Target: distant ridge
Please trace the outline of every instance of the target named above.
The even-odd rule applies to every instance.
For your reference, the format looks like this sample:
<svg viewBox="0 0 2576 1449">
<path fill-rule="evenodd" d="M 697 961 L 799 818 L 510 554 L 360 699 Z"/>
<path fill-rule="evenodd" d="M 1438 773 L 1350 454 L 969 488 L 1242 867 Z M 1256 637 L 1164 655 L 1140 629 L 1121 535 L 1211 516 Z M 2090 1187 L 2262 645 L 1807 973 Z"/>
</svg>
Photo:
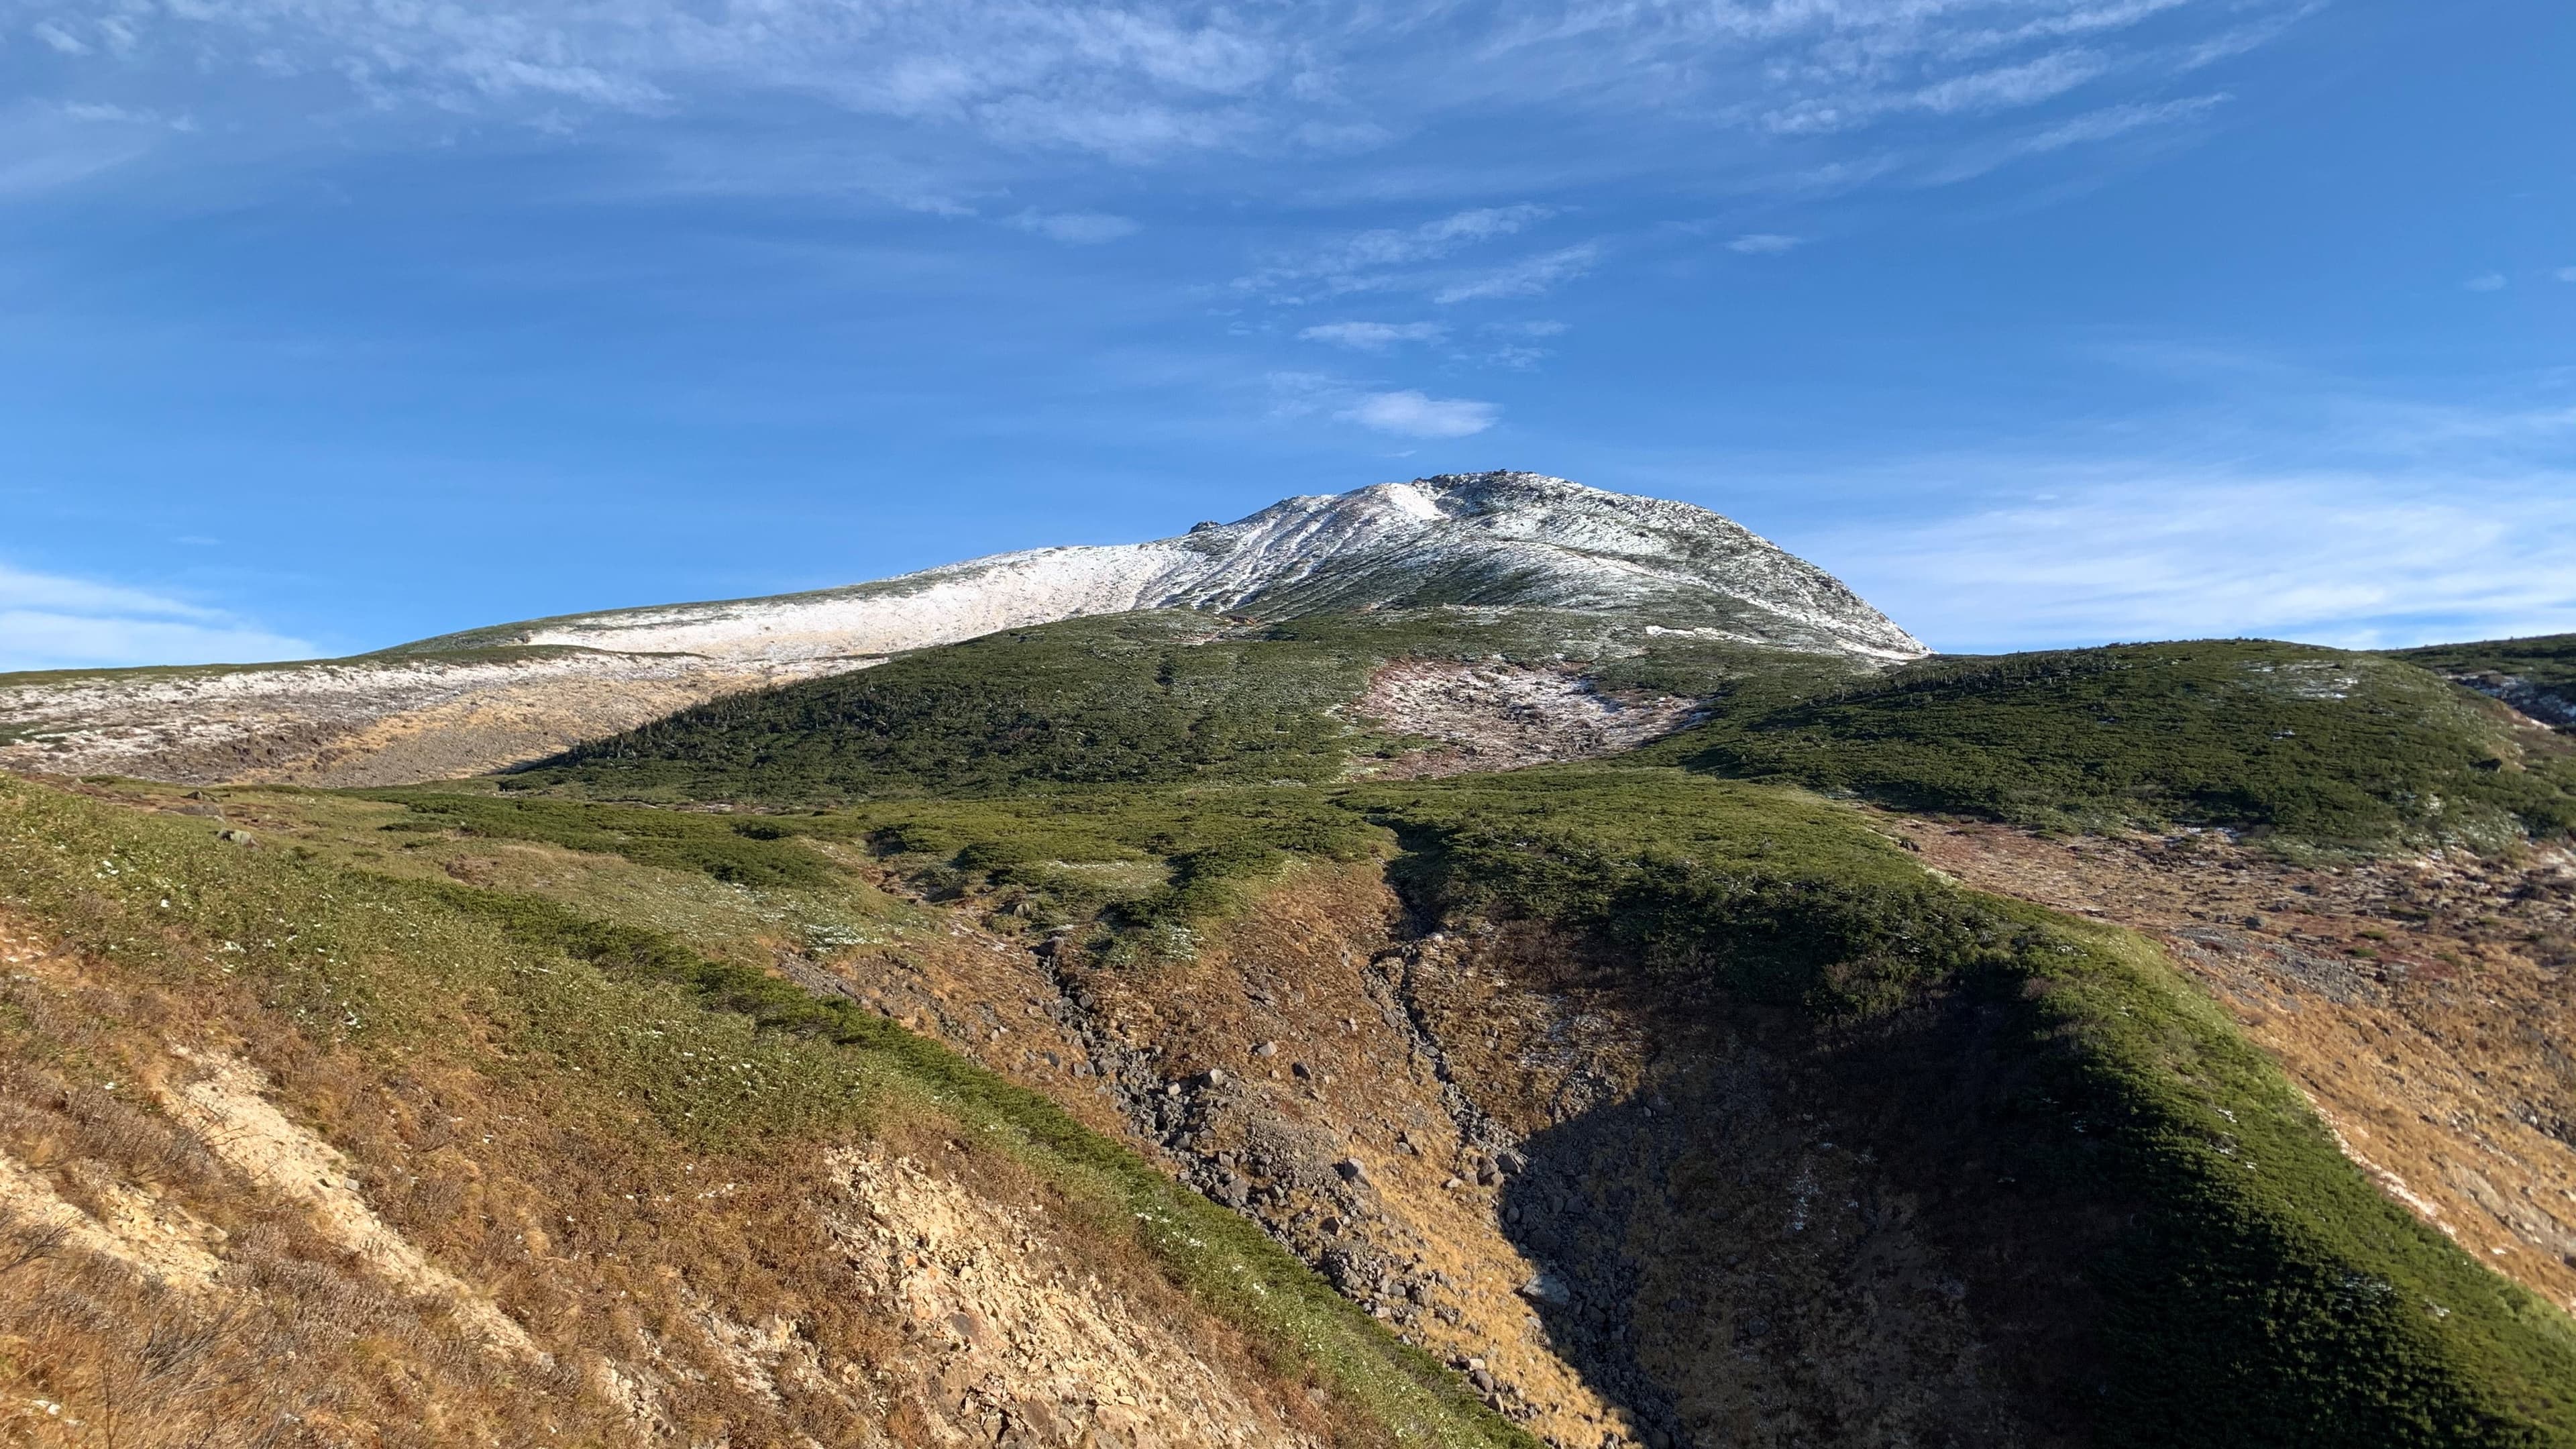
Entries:
<svg viewBox="0 0 2576 1449">
<path fill-rule="evenodd" d="M 1529 605 L 1647 615 L 1740 642 L 1897 661 L 1930 651 L 1828 574 L 1714 512 L 1684 503 L 1613 493 L 1530 472 L 1438 476 L 1285 500 L 1232 524 L 1202 525 L 1182 535 L 1133 545 L 1046 548 L 984 557 L 865 584 L 799 594 L 564 616 L 432 638 L 386 652 L 400 654 L 529 645 L 777 661 L 878 656 L 1066 618 L 1158 608 L 1206 608 L 1276 619 L 1317 612 L 1442 604 Z"/>
<path fill-rule="evenodd" d="M 1064 619 L 1158 609 L 1214 610 L 1261 620 L 1435 606 L 1532 607 L 1600 614 L 1651 631 L 1884 664 L 1925 656 L 1927 648 L 1827 573 L 1714 512 L 1688 504 L 1609 492 L 1541 474 L 1500 471 L 1431 477 L 1285 500 L 1240 520 L 1141 544 L 1044 548 L 975 559 L 870 583 L 773 597 L 612 610 L 508 624 L 432 638 L 349 659 L 276 665 L 59 674 L 0 683 L 0 766 L 60 773 L 106 772 L 176 781 L 384 785 L 480 774 L 555 753 L 723 695 L 869 667 L 897 654 Z"/>
</svg>

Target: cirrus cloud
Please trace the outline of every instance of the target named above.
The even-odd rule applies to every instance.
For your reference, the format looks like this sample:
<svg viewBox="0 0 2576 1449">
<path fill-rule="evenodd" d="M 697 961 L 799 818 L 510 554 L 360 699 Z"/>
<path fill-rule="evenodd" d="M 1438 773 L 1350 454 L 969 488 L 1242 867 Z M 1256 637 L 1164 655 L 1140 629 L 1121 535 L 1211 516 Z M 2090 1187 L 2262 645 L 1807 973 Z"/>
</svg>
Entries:
<svg viewBox="0 0 2576 1449">
<path fill-rule="evenodd" d="M 1348 321 L 1306 327 L 1297 334 L 1301 340 L 1318 341 L 1366 352 L 1385 352 L 1397 344 L 1410 342 L 1435 343 L 1445 339 L 1448 330 L 1439 323 L 1424 322 L 1396 324 L 1365 321 Z"/>
<path fill-rule="evenodd" d="M 1499 421 L 1500 408 L 1492 403 L 1470 400 L 1433 398 L 1415 389 L 1368 394 L 1335 415 L 1339 418 L 1388 434 L 1419 438 L 1459 438 L 1483 432 Z"/>
<path fill-rule="evenodd" d="M 1061 242 L 1076 245 L 1098 245 L 1132 236 L 1140 230 L 1139 224 L 1127 217 L 1095 212 L 1069 212 L 1047 213 L 1029 210 L 1012 217 L 1009 222 L 1014 227 Z"/>
<path fill-rule="evenodd" d="M 320 652 L 307 641 L 279 634 L 220 611 L 143 589 L 18 569 L 0 563 L 0 670 L 34 670 L 196 662 L 246 663 L 311 657 Z"/>
</svg>

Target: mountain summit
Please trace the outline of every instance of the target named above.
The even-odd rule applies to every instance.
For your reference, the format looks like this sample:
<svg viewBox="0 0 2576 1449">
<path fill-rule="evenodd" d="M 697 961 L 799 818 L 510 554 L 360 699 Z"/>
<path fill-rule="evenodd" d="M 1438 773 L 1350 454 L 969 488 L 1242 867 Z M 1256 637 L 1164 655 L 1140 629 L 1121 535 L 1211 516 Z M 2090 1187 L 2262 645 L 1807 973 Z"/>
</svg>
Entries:
<svg viewBox="0 0 2576 1449">
<path fill-rule="evenodd" d="M 1231 524 L 1202 524 L 1183 535 L 1132 545 L 1046 548 L 994 555 L 869 583 L 802 594 L 565 616 L 426 640 L 391 653 L 440 652 L 498 646 L 552 646 L 770 661 L 870 658 L 1064 618 L 1152 609 L 1210 609 L 1273 620 L 1315 613 L 1442 605 L 1541 606 L 1637 616 L 1743 643 L 1895 662 L 1930 652 L 1833 577 L 1714 512 L 1684 503 L 1613 493 L 1534 473 L 1488 472 L 1374 485 L 1340 494 L 1292 497 Z"/>
<path fill-rule="evenodd" d="M 0 685 L 0 765 L 57 772 L 99 771 L 196 783 L 392 784 L 486 772 L 555 753 L 721 696 L 870 667 L 902 653 L 1067 619 L 1150 610 L 1210 611 L 1255 621 L 1438 608 L 1539 609 L 1595 616 L 1634 633 L 1828 656 L 1868 667 L 1917 658 L 1930 651 L 1831 576 L 1718 514 L 1686 503 L 1611 493 L 1536 473 L 1488 472 L 1383 483 L 1340 494 L 1290 498 L 1231 524 L 1202 524 L 1181 535 L 1133 545 L 1051 547 L 980 558 L 869 583 L 798 594 L 558 616 L 447 635 L 347 659 L 276 665 L 29 675 Z"/>
</svg>

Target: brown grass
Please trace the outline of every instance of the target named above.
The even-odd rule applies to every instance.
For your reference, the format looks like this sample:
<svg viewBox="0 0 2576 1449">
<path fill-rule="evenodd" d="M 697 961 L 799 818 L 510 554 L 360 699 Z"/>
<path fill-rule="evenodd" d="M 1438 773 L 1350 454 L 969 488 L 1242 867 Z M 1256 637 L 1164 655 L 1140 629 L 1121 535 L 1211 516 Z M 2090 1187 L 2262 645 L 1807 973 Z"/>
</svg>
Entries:
<svg viewBox="0 0 2576 1449">
<path fill-rule="evenodd" d="M 600 1444 L 662 1441 L 847 1445 L 928 1442 L 989 1413 L 954 1381 L 976 1369 L 972 1353 L 860 1291 L 832 1218 L 847 1211 L 819 1140 L 737 1155 L 684 1150 L 651 1121 L 536 1062 L 502 1058 L 470 1015 L 442 1043 L 393 1048 L 395 1059 L 313 1040 L 239 989 L 172 992 L 111 964 L 52 952 L 22 919 L 0 932 L 13 976 L 0 989 L 0 1148 L 92 1220 L 139 1194 L 207 1225 L 222 1265 L 211 1290 L 186 1291 L 33 1221 L 19 1202 L 0 1228 L 0 1439 L 27 1444 L 101 1446 Z M 1322 1417 L 1297 1384 L 1271 1383 L 1234 1334 L 1206 1320 L 1123 1233 L 1101 1232 L 1011 1158 L 971 1147 L 944 1120 L 896 1107 L 871 1124 L 872 1151 L 903 1157 L 1038 1229 L 1019 1245 L 1049 1283 L 1073 1272 L 1104 1285 L 1135 1331 L 1178 1341 L 1288 1441 L 1317 1435 Z M 452 1300 L 403 1292 L 320 1231 L 300 1205 L 232 1173 L 152 1096 L 199 1070 L 172 1049 L 233 1052 L 267 1075 L 280 1108 L 344 1153 L 366 1200 L 389 1226 L 527 1330 L 542 1359 L 487 1342 Z M 745 1359 L 743 1342 L 789 1348 Z"/>
</svg>

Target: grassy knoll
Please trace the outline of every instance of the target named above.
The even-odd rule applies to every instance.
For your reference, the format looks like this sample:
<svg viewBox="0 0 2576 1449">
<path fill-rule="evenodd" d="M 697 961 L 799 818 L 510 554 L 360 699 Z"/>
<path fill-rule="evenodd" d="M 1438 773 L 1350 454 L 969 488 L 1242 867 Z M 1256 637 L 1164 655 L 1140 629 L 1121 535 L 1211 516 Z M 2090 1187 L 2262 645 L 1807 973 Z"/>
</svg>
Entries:
<svg viewBox="0 0 2576 1449">
<path fill-rule="evenodd" d="M 2491 850 L 2528 834 L 2561 835 L 2576 827 L 2576 752 L 2536 747 L 2507 727 L 2495 707 L 2417 667 L 2366 654 L 2260 641 L 2205 641 L 1926 661 L 1779 708 L 1721 709 L 1716 718 L 1635 757 L 1734 777 L 1790 781 L 1911 809 L 1961 813 L 2050 828 L 2102 828 L 2177 823 L 2245 829 L 2291 844 L 2367 850 L 2452 840 Z"/>
<path fill-rule="evenodd" d="M 2454 841 L 2485 850 L 2576 829 L 2576 752 L 2511 730 L 2498 708 L 2414 665 L 2380 656 L 2261 641 L 2207 641 L 1928 661 L 1874 673 L 1828 658 L 1760 650 L 1543 611 L 1450 608 L 1379 615 L 1321 615 L 1263 627 L 1172 611 L 1066 622 L 922 652 L 867 672 L 720 700 L 508 778 L 512 794 L 808 806 L 1108 785 L 1325 785 L 1358 757 L 1402 748 L 1332 713 L 1358 693 L 1371 666 L 1396 657 L 1495 659 L 1583 668 L 1603 686 L 1703 698 L 1706 722 L 1633 756 L 1634 761 L 1861 795 L 1892 805 L 2073 830 L 2187 824 L 2247 830 L 2291 849 L 2380 850 Z M 2527 641 L 2522 667 L 2546 670 L 2550 641 Z"/>
<path fill-rule="evenodd" d="M 2541 686 L 2558 689 L 2576 688 L 2576 633 L 2440 645 L 2392 651 L 2389 656 L 2444 673 L 2494 672 L 2519 677 Z"/>
<path fill-rule="evenodd" d="M 513 789 L 565 786 L 628 797 L 814 802 L 929 791 L 987 793 L 1037 783 L 1147 783 L 1189 778 L 1315 780 L 1340 770 L 1353 730 L 1324 712 L 1361 689 L 1361 667 L 1336 651 L 1272 646 L 1235 638 L 1212 616 L 1167 612 L 1015 630 L 916 654 L 855 674 L 718 700 L 619 736 L 579 747 L 549 766 L 511 777 Z"/>
</svg>

